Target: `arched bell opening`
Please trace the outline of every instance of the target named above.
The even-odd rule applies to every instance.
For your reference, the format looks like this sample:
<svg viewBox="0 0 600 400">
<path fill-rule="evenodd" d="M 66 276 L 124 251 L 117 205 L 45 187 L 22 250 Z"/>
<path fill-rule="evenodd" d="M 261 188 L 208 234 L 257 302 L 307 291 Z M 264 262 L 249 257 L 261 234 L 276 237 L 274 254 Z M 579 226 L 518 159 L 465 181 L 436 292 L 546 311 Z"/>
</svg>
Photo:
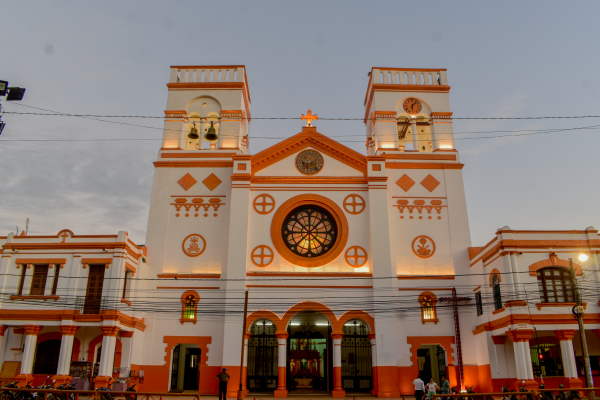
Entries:
<svg viewBox="0 0 600 400">
<path fill-rule="evenodd" d="M 333 385 L 333 373 L 332 352 L 333 348 L 330 335 L 332 331 L 330 320 L 324 314 L 314 311 L 303 311 L 296 314 L 291 318 L 287 328 L 288 336 L 288 352 L 287 359 L 288 363 L 287 390 L 300 394 L 306 394 L 332 391 Z"/>
<path fill-rule="evenodd" d="M 369 325 L 365 322 L 359 319 L 353 319 L 346 322 L 343 326 L 342 330 L 344 334 L 341 345 L 341 360 L 342 386 L 346 393 L 354 393 L 367 392 L 371 391 L 373 387 L 372 370 L 372 351 L 371 342 L 368 336 L 370 332 Z"/>
</svg>

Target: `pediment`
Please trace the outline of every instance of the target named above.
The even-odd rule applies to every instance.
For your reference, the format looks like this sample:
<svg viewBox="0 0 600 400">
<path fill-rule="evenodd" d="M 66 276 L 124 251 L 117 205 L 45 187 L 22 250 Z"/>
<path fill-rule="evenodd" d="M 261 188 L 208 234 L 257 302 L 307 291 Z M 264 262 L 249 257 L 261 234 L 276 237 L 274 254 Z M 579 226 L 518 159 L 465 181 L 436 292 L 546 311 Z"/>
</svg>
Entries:
<svg viewBox="0 0 600 400">
<path fill-rule="evenodd" d="M 287 158 L 295 155 L 301 151 L 308 148 L 314 149 L 327 156 L 355 170 L 360 172 L 363 176 L 367 176 L 367 164 L 365 156 L 316 131 L 315 127 L 304 127 L 303 131 L 259 153 L 252 157 L 252 173 L 253 175 L 262 170 Z"/>
</svg>

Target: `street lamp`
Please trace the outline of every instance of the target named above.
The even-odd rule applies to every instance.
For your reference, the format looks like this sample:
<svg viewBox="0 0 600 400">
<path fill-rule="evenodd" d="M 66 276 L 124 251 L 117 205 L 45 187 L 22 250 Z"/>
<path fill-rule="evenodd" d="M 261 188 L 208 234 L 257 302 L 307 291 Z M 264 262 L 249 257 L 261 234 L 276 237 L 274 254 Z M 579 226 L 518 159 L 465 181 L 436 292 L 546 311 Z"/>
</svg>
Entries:
<svg viewBox="0 0 600 400">
<path fill-rule="evenodd" d="M 583 262 L 587 261 L 589 257 L 588 256 L 588 255 L 584 253 L 580 253 L 578 257 L 579 261 Z"/>
</svg>

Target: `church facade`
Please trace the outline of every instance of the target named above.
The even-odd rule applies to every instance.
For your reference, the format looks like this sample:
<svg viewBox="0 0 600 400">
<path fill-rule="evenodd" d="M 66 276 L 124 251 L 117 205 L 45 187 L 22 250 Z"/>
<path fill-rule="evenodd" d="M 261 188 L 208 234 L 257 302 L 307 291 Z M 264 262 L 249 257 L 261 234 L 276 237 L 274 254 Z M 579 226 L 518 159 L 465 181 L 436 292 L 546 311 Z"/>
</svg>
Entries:
<svg viewBox="0 0 600 400">
<path fill-rule="evenodd" d="M 15 235 L 0 237 L 3 296 L 0 305 L 0 377 L 39 381 L 52 374 L 58 382 L 74 378 L 81 389 L 107 385 L 113 379 L 138 382 L 140 391 L 217 393 L 216 375 L 224 366 L 231 377 L 227 396 L 235 398 L 240 382 L 245 393 L 271 393 L 280 398 L 292 393 L 329 393 L 335 398 L 354 393 L 370 393 L 383 398 L 413 393 L 412 381 L 420 374 L 439 383 L 443 375 L 454 385 L 490 392 L 506 384 L 536 386 L 541 374 L 548 386 L 580 387 L 584 383 L 578 325 L 572 314 L 576 296 L 568 259 L 573 259 L 579 285 L 590 289 L 599 285 L 598 258 L 600 239 L 595 228 L 567 231 L 517 231 L 503 226 L 483 248 L 471 245 L 460 156 L 455 146 L 446 69 L 372 68 L 365 97 L 366 152 L 359 153 L 318 132 L 318 116 L 307 111 L 300 132 L 256 154 L 249 154 L 250 94 L 245 66 L 173 66 L 169 80 L 163 139 L 156 162 L 145 245 L 136 244 L 122 231 L 114 235 L 81 235 L 65 229 L 48 236 Z M 584 319 L 593 375 L 599 375 L 600 311 L 598 294 L 591 289 L 584 299 Z"/>
</svg>

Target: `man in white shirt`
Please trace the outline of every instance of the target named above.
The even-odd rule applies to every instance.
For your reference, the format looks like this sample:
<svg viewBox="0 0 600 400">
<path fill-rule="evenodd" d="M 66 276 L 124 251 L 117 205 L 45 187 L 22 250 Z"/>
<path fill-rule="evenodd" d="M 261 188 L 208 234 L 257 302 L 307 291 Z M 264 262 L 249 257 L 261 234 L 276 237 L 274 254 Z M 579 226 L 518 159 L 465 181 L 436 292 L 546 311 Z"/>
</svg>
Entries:
<svg viewBox="0 0 600 400">
<path fill-rule="evenodd" d="M 425 388 L 423 380 L 421 379 L 421 375 L 418 375 L 418 376 L 413 382 L 415 389 L 415 399 L 418 400 L 422 400 L 424 393 Z"/>
</svg>

